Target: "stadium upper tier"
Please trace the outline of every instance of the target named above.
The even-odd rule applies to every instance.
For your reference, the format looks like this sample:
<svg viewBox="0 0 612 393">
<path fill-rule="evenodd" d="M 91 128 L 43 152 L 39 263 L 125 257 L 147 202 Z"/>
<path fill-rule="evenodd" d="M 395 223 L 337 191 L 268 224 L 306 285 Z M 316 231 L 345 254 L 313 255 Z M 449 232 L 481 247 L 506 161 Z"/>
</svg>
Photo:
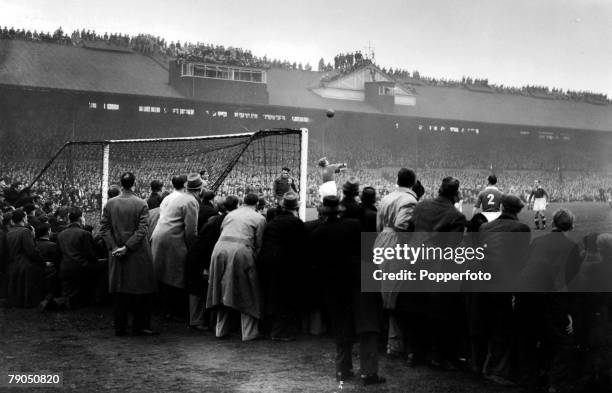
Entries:
<svg viewBox="0 0 612 393">
<path fill-rule="evenodd" d="M 587 130 L 612 131 L 612 105 L 600 105 L 568 100 L 556 100 L 494 92 L 477 91 L 461 87 L 447 87 L 416 85 L 404 90 L 405 103 L 384 111 L 367 101 L 352 98 L 336 99 L 317 91 L 329 80 L 330 73 L 272 68 L 266 70 L 265 86 L 268 94 L 267 105 L 308 109 L 322 109 L 333 108 L 338 111 L 356 112 L 391 115 L 545 127 L 554 127 Z M 170 84 L 168 64 L 158 58 L 135 52 L 126 52 L 103 50 L 79 46 L 17 40 L 0 40 L 0 85 L 34 88 L 58 89 L 72 91 L 106 93 L 188 99 L 194 99 Z M 351 73 L 333 82 L 341 86 L 344 79 L 350 80 Z M 383 74 L 377 67 L 371 66 L 376 73 Z M 236 104 L 243 104 L 237 96 Z M 388 76 L 388 81 L 395 82 L 392 77 Z M 226 83 L 242 83 L 230 81 Z"/>
</svg>

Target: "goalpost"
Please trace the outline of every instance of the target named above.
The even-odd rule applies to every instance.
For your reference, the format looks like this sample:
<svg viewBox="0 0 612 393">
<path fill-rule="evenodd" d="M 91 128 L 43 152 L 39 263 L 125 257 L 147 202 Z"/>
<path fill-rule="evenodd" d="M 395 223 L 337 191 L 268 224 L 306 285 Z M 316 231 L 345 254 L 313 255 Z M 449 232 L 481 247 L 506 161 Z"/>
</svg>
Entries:
<svg viewBox="0 0 612 393">
<path fill-rule="evenodd" d="M 300 203 L 299 216 L 305 221 L 307 196 L 308 129 L 269 129 L 247 133 L 189 137 L 67 142 L 50 160 L 31 183 L 30 188 L 47 193 L 46 197 L 64 205 L 78 205 L 91 215 L 100 213 L 107 199 L 107 193 L 110 186 L 118 183 L 120 174 L 129 170 L 136 175 L 136 192 L 143 197 L 150 193 L 149 185 L 152 180 L 158 180 L 165 184 L 165 189 L 171 190 L 171 178 L 176 175 L 205 170 L 209 173 L 209 182 L 205 189 L 213 191 L 219 196 L 235 195 L 242 197 L 250 190 L 256 189 L 262 193 L 268 206 L 275 206 L 273 183 L 285 165 L 291 169 L 291 176 L 297 181 Z"/>
</svg>

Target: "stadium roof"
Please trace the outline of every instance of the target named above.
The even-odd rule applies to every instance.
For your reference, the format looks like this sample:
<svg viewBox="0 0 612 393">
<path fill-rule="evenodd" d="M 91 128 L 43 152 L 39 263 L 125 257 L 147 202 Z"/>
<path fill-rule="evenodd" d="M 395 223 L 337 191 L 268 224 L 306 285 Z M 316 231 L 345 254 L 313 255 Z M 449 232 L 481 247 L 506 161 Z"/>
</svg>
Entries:
<svg viewBox="0 0 612 393">
<path fill-rule="evenodd" d="M 177 98 L 187 98 L 168 84 L 168 72 L 166 68 L 151 58 L 137 53 L 123 53 L 17 40 L 0 40 L 0 84 L 73 90 Z M 478 92 L 460 88 L 421 86 L 414 86 L 416 101 L 414 106 L 396 106 L 393 115 L 406 116 L 532 126 L 568 128 L 591 130 L 612 131 L 612 105 L 597 105 L 572 101 L 545 99 L 511 94 Z M 338 111 L 344 111 L 383 114 L 378 109 L 364 102 L 325 98 L 313 92 L 313 88 L 321 85 L 321 80 L 327 73 L 278 69 L 274 68 L 267 71 L 267 85 L 270 105 L 314 109 L 332 108 Z"/>
<path fill-rule="evenodd" d="M 84 91 L 155 96 L 182 97 L 179 93 L 168 84 L 168 71 L 151 58 L 135 53 L 123 53 L 115 51 L 105 51 L 53 44 L 29 42 L 20 40 L 0 40 L 0 84 L 14 85 Z"/>
</svg>

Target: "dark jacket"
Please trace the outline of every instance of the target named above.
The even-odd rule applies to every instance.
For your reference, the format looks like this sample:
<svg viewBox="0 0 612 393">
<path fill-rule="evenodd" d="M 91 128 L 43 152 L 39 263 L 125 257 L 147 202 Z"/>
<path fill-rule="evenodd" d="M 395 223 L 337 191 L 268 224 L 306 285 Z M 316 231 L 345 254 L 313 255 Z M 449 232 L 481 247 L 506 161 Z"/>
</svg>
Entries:
<svg viewBox="0 0 612 393">
<path fill-rule="evenodd" d="M 362 212 L 362 224 L 364 232 L 376 232 L 377 208 L 373 205 L 367 205 L 361 204 Z"/>
<path fill-rule="evenodd" d="M 38 250 L 35 245 L 33 232 L 28 228 L 21 226 L 10 228 L 7 235 L 8 259 L 8 298 L 11 305 L 18 307 L 32 307 L 38 305 L 43 298 L 44 262 Z"/>
<path fill-rule="evenodd" d="M 279 177 L 274 180 L 273 187 L 273 192 L 277 200 L 281 199 L 285 193 L 291 191 L 298 192 L 295 179 L 290 177 L 288 178 Z"/>
<path fill-rule="evenodd" d="M 304 255 L 306 248 L 306 233 L 304 223 L 290 212 L 281 209 L 272 220 L 266 224 L 264 229 L 261 252 L 258 259 L 258 268 L 264 294 L 265 304 L 265 312 L 269 315 L 276 315 L 294 310 L 303 303 L 302 299 L 307 283 L 299 278 L 304 270 Z"/>
<path fill-rule="evenodd" d="M 413 246 L 454 247 L 458 246 L 463 240 L 464 231 L 467 225 L 467 221 L 464 215 L 457 210 L 451 200 L 441 196 L 434 199 L 423 200 L 416 205 L 410 220 L 410 228 L 415 232 L 410 241 Z M 439 319 L 452 320 L 452 313 L 456 312 L 456 295 L 452 293 L 430 293 L 416 292 L 412 293 L 402 292 L 402 287 L 413 284 L 409 282 L 400 282 L 397 289 L 398 293 L 395 308 L 402 311 L 424 313 Z M 435 262 L 428 261 L 428 270 L 436 269 Z M 449 265 L 442 261 L 442 265 Z M 387 304 L 392 302 L 385 300 Z"/>
<path fill-rule="evenodd" d="M 484 271 L 492 273 L 492 280 L 488 282 L 483 281 L 474 283 L 479 291 L 484 291 L 486 286 L 489 291 L 500 292 L 506 292 L 513 291 L 517 284 L 517 279 L 526 262 L 531 238 L 531 229 L 525 224 L 520 222 L 516 215 L 503 213 L 496 220 L 483 224 L 479 229 L 479 242 L 482 247 L 486 244 L 485 252 Z"/>
<path fill-rule="evenodd" d="M 198 215 L 198 222 L 197 227 L 199 232 L 208 221 L 210 217 L 218 215 L 218 210 L 214 207 L 212 203 L 208 202 L 201 202 Z"/>
<path fill-rule="evenodd" d="M 149 210 L 151 210 L 160 206 L 162 199 L 160 193 L 154 192 L 152 192 L 148 198 L 147 201 L 147 205 Z"/>
<path fill-rule="evenodd" d="M 361 222 L 363 218 L 363 209 L 359 203 L 353 198 L 344 197 L 341 202 L 340 205 L 343 209 L 341 216 L 347 219 L 356 219 Z"/>
<path fill-rule="evenodd" d="M 71 223 L 67 228 L 58 234 L 58 245 L 62 255 L 62 260 L 60 266 L 60 277 L 78 274 L 83 268 L 93 268 L 96 264 L 98 259 L 96 253 L 97 246 L 93 239 L 91 233 L 83 229 L 79 223 Z"/>
<path fill-rule="evenodd" d="M 582 261 L 579 245 L 567 237 L 565 233 L 553 229 L 552 232 L 538 238 L 534 239 L 530 247 L 527 263 L 519 278 L 519 287 L 522 291 L 539 292 L 530 297 L 532 303 L 529 307 L 533 310 L 538 310 L 537 322 L 548 329 L 549 333 L 562 334 L 563 329 L 568 323 L 567 314 L 576 315 L 576 295 L 567 291 L 568 287 L 572 285 L 580 269 Z"/>
<path fill-rule="evenodd" d="M 189 249 L 186 258 L 186 289 L 191 294 L 202 297 L 206 297 L 207 284 L 203 276 L 203 271 L 210 268 L 211 259 L 214 248 L 220 236 L 222 223 L 227 213 L 223 213 L 209 218 L 208 220 L 199 231 L 196 240 Z"/>
<path fill-rule="evenodd" d="M 36 241 L 36 245 L 45 263 L 46 262 L 52 262 L 56 268 L 59 268 L 62 255 L 58 245 L 54 242 L 47 239 L 41 239 Z"/>
<path fill-rule="evenodd" d="M 434 199 L 424 200 L 416 205 L 411 220 L 415 232 L 463 232 L 467 225 L 467 221 L 464 215 L 455 208 L 453 202 L 446 198 L 442 197 L 438 197 Z"/>
<path fill-rule="evenodd" d="M 0 298 L 6 298 L 7 294 L 8 276 L 8 247 L 6 241 L 6 233 L 4 229 L 0 226 Z"/>
<path fill-rule="evenodd" d="M 579 245 L 567 237 L 565 233 L 554 230 L 552 232 L 538 238 L 534 239 L 529 249 L 528 260 L 521 274 L 521 289 L 533 292 L 552 292 L 565 291 L 577 276 L 581 266 L 582 262 Z"/>
<path fill-rule="evenodd" d="M 309 247 L 313 247 L 313 254 L 323 281 L 323 290 L 334 329 L 342 329 L 342 335 L 353 333 L 376 332 L 380 331 L 380 312 L 382 308 L 379 293 L 361 293 L 361 286 L 361 225 L 358 220 L 331 217 L 317 225 L 311 232 Z"/>
<path fill-rule="evenodd" d="M 154 293 L 157 289 L 157 283 L 153 267 L 151 248 L 147 238 L 148 222 L 148 208 L 146 202 L 130 191 L 123 190 L 120 195 L 109 200 L 103 210 L 103 215 L 101 221 L 100 234 L 104 240 L 109 254 L 109 293 L 147 294 Z M 112 255 L 112 250 L 124 245 L 128 248 L 127 254 L 120 258 Z"/>
</svg>

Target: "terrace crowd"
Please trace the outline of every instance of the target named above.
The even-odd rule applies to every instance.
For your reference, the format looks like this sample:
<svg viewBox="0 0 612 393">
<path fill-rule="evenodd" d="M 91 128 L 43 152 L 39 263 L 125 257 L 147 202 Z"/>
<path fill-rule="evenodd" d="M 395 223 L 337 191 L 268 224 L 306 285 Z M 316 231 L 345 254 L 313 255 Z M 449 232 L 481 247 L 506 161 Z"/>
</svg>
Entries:
<svg viewBox="0 0 612 393">
<path fill-rule="evenodd" d="M 266 56 L 261 57 L 253 55 L 250 50 L 211 44 L 168 41 L 161 37 L 143 33 L 133 36 L 119 33 L 101 34 L 91 30 L 75 30 L 69 35 L 60 27 L 52 33 L 27 30 L 4 26 L 0 31 L 0 39 L 13 39 L 70 45 L 82 45 L 89 42 L 101 42 L 113 46 L 126 48 L 167 61 L 169 58 L 215 64 L 262 68 L 278 68 L 311 71 L 312 65 L 284 60 L 270 59 Z M 567 100 L 597 104 L 608 104 L 612 102 L 605 94 L 587 91 L 577 91 L 529 85 L 517 87 L 489 83 L 487 78 L 464 77 L 460 80 L 422 76 L 419 71 L 410 72 L 404 69 L 382 67 L 382 71 L 405 83 L 408 88 L 414 89 L 414 85 L 423 84 L 433 86 L 475 88 L 479 90 L 508 94 L 522 95 L 559 100 Z M 317 71 L 339 71 L 323 81 L 329 81 L 366 65 L 374 64 L 374 60 L 358 51 L 346 53 L 340 53 L 334 57 L 334 64 L 326 63 L 321 57 Z"/>
</svg>

